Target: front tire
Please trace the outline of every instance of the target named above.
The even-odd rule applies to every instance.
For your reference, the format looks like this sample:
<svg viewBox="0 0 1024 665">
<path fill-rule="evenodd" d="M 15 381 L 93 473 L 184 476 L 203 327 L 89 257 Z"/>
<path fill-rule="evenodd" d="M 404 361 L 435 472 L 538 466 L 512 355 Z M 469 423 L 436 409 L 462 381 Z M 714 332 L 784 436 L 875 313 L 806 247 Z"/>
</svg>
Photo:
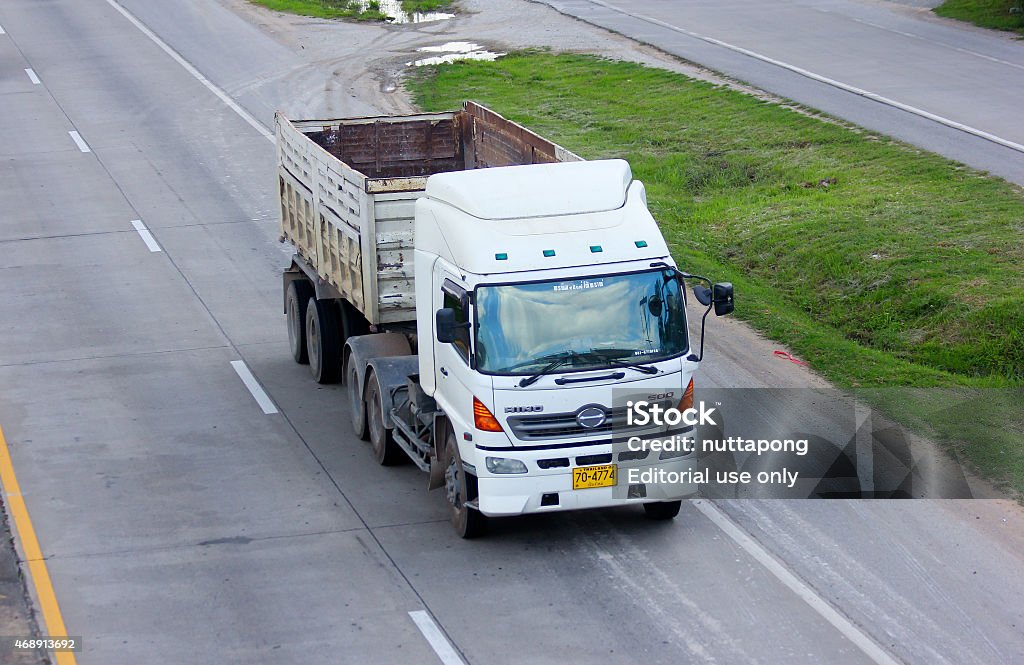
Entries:
<svg viewBox="0 0 1024 665">
<path fill-rule="evenodd" d="M 308 359 L 311 373 L 317 382 L 321 384 L 333 383 L 337 381 L 340 370 L 340 346 L 337 316 L 333 303 L 313 298 L 309 299 L 306 309 L 305 321 Z"/>
<path fill-rule="evenodd" d="M 682 500 L 648 503 L 643 504 L 646 518 L 657 521 L 665 521 L 670 520 L 676 517 L 680 511 Z"/>
<path fill-rule="evenodd" d="M 446 436 L 445 453 L 446 466 L 445 475 L 445 485 L 452 524 L 460 538 L 470 539 L 481 535 L 486 531 L 487 517 L 465 504 L 476 497 L 476 482 L 465 471 L 462 464 L 454 431 L 449 431 Z"/>
<path fill-rule="evenodd" d="M 404 453 L 393 440 L 392 432 L 385 427 L 381 389 L 377 377 L 373 375 L 367 379 L 365 406 L 367 417 L 370 442 L 374 458 L 380 465 L 387 466 L 397 465 L 403 461 L 405 457 Z"/>
</svg>

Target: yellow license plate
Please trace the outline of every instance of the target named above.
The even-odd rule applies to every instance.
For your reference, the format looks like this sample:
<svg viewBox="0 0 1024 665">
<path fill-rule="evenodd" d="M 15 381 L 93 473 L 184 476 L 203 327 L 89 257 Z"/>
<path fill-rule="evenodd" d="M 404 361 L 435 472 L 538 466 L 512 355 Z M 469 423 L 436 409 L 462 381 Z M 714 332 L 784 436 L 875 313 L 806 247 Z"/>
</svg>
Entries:
<svg viewBox="0 0 1024 665">
<path fill-rule="evenodd" d="M 573 469 L 573 490 L 615 486 L 617 482 L 617 464 L 595 466 L 579 467 Z"/>
</svg>

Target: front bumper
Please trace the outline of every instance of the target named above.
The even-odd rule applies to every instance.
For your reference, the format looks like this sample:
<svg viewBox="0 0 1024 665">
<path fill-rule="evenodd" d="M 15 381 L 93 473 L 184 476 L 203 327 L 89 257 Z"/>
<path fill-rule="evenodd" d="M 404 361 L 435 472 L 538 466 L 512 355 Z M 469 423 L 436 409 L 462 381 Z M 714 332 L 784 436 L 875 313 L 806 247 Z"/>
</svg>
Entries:
<svg viewBox="0 0 1024 665">
<path fill-rule="evenodd" d="M 645 471 L 672 473 L 682 476 L 697 467 L 696 458 L 682 457 L 639 466 L 621 467 L 618 472 L 618 487 L 572 490 L 572 468 L 565 468 L 564 472 L 533 475 L 486 476 L 478 478 L 478 508 L 484 514 L 490 516 L 503 516 L 617 506 L 683 499 L 697 493 L 699 484 L 682 482 L 665 483 L 661 482 L 650 483 L 630 482 L 630 473 L 641 474 Z M 643 485 L 644 497 L 628 498 L 625 485 Z M 543 500 L 551 501 L 551 495 L 557 495 L 557 504 L 542 505 Z M 634 475 L 634 480 L 639 480 L 640 475 Z"/>
</svg>

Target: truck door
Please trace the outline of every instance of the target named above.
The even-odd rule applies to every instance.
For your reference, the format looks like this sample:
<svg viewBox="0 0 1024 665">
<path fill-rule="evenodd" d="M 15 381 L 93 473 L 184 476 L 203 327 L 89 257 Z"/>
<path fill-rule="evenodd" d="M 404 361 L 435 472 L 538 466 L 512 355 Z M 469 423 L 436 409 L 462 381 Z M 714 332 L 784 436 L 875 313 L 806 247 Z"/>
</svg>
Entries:
<svg viewBox="0 0 1024 665">
<path fill-rule="evenodd" d="M 470 432 L 472 424 L 468 419 L 472 412 L 471 372 L 470 368 L 472 348 L 471 343 L 471 330 L 467 327 L 459 330 L 455 342 L 441 344 L 434 339 L 435 349 L 436 387 L 435 397 L 461 432 Z M 456 323 L 469 323 L 471 310 L 469 293 L 457 282 L 455 277 L 441 272 L 439 282 L 435 287 L 435 309 L 450 308 L 454 310 Z"/>
</svg>

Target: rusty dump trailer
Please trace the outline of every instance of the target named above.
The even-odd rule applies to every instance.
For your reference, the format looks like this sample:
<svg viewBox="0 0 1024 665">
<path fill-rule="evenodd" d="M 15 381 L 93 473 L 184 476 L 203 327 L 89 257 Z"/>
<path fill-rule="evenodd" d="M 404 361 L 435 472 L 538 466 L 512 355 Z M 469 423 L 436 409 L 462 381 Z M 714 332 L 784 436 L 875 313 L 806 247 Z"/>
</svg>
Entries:
<svg viewBox="0 0 1024 665">
<path fill-rule="evenodd" d="M 427 177 L 436 173 L 493 167 L 581 160 L 574 154 L 475 102 L 466 102 L 460 111 L 402 116 L 322 120 L 290 120 L 279 112 L 276 117 L 282 238 L 295 245 L 296 257 L 286 276 L 304 274 L 315 284 L 317 299 L 336 299 L 342 307 L 340 321 L 357 318 L 348 306 L 366 318 L 358 323 L 385 329 L 415 322 L 413 275 L 414 203 L 424 192 Z"/>
</svg>

